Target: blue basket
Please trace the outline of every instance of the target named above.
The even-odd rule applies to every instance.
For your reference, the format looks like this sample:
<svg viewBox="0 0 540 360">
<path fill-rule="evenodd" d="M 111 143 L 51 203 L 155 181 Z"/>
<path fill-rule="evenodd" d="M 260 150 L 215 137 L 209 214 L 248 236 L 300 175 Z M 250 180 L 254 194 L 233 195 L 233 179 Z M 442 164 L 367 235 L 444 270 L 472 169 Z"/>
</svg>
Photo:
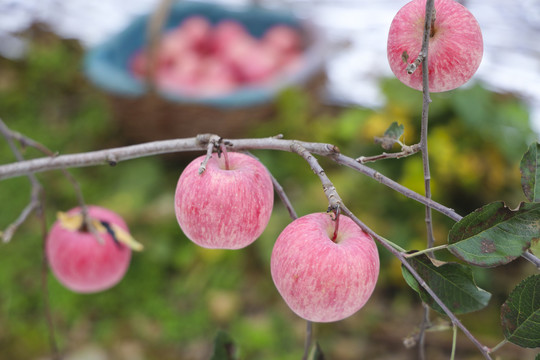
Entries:
<svg viewBox="0 0 540 360">
<path fill-rule="evenodd" d="M 301 85 L 321 70 L 324 64 L 324 45 L 318 35 L 296 16 L 289 12 L 266 9 L 258 7 L 225 7 L 221 5 L 199 2 L 183 2 L 174 4 L 164 26 L 164 31 L 175 27 L 185 19 L 191 16 L 197 15 L 204 16 L 213 24 L 225 19 L 232 19 L 242 23 L 253 36 L 260 37 L 270 27 L 279 24 L 284 24 L 298 28 L 308 39 L 308 44 L 304 52 L 304 64 L 296 73 L 263 86 L 246 86 L 228 94 L 214 97 L 197 98 L 184 96 L 162 90 L 156 90 L 162 98 L 176 103 L 197 104 L 223 108 L 241 108 L 270 102 L 283 88 L 296 85 Z M 128 97 L 139 97 L 147 94 L 147 87 L 144 82 L 134 77 L 129 70 L 129 62 L 134 53 L 147 45 L 147 24 L 150 17 L 146 15 L 136 19 L 124 30 L 104 43 L 90 50 L 85 56 L 85 72 L 88 78 L 97 86 L 112 94 Z"/>
</svg>

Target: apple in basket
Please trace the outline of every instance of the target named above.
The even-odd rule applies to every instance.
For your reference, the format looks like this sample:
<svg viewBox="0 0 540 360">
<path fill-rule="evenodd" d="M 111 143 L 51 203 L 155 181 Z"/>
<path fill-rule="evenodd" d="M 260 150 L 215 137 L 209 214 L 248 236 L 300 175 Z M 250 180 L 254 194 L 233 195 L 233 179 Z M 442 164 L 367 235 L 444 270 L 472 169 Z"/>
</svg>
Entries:
<svg viewBox="0 0 540 360">
<path fill-rule="evenodd" d="M 223 20 L 213 25 L 204 17 L 195 15 L 185 19 L 176 27 L 163 34 L 157 49 L 156 58 L 155 81 L 159 88 L 192 97 L 219 96 L 234 91 L 243 86 L 250 85 L 261 85 L 298 68 L 302 62 L 302 37 L 299 29 L 286 25 L 273 25 L 259 38 L 252 35 L 240 22 L 230 19 Z M 140 79 L 144 79 L 148 65 L 148 55 L 146 49 L 142 49 L 132 56 L 130 66 L 131 74 Z"/>
</svg>

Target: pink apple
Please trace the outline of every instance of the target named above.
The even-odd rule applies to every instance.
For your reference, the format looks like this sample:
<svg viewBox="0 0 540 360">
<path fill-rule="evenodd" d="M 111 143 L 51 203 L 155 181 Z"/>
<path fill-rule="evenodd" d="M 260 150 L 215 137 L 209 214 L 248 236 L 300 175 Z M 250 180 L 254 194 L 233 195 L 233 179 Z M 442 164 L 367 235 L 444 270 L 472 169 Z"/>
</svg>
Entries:
<svg viewBox="0 0 540 360">
<path fill-rule="evenodd" d="M 260 83 L 270 79 L 277 72 L 281 59 L 280 54 L 272 47 L 254 40 L 251 42 L 246 42 L 244 47 L 237 46 L 238 51 L 231 55 L 231 65 L 242 82 L 251 84 L 256 83 Z"/>
<path fill-rule="evenodd" d="M 169 66 L 175 63 L 182 55 L 184 53 L 190 49 L 191 43 L 192 40 L 184 33 L 178 29 L 175 29 L 164 34 L 160 42 L 158 47 L 157 58 L 157 67 Z"/>
<path fill-rule="evenodd" d="M 177 186 L 175 196 L 175 211 L 178 222 L 185 235 L 196 244 L 208 248 L 237 249 L 245 247 L 255 241 L 264 230 L 270 218 L 273 206 L 273 184 L 267 169 L 257 160 L 247 155 L 240 153 L 231 152 L 218 158 L 216 154 L 212 155 L 204 172 L 199 175 L 199 168 L 205 156 L 198 157 L 185 168 L 180 177 Z"/>
<path fill-rule="evenodd" d="M 436 19 L 433 25 L 433 30 L 429 42 L 428 62 L 429 78 L 429 90 L 433 92 L 440 92 L 454 89 L 462 85 L 472 77 L 480 65 L 483 53 L 483 42 L 480 28 L 475 18 L 464 6 L 453 0 L 435 0 Z M 422 90 L 422 72 L 421 65 L 413 74 L 408 74 L 406 70 L 407 65 L 416 59 L 421 49 L 424 25 L 425 9 L 426 0 L 413 0 L 400 9 L 391 23 L 387 46 L 387 54 L 391 69 L 400 81 L 408 86 L 418 90 Z"/>
<path fill-rule="evenodd" d="M 378 278 L 379 270 L 379 260 L 377 248 L 372 238 L 364 232 L 348 217 L 340 215 L 337 235 L 334 241 L 335 222 L 328 213 L 314 213 L 297 219 L 288 225 L 279 236 L 274 246 L 271 258 L 271 274 L 276 287 L 288 306 L 300 317 L 315 322 L 334 322 L 348 317 L 363 307 L 372 294 Z"/>
<path fill-rule="evenodd" d="M 205 17 L 201 16 L 194 15 L 187 18 L 179 25 L 178 30 L 180 32 L 189 39 L 189 42 L 193 50 L 198 51 L 202 53 L 208 51 L 211 39 L 212 25 Z"/>
<path fill-rule="evenodd" d="M 231 92 L 239 86 L 239 85 L 234 72 L 231 68 L 217 58 L 213 56 L 211 57 L 207 57 L 201 61 L 201 66 L 200 77 L 197 86 L 197 92 L 202 96 L 216 96 L 225 94 Z"/>
<path fill-rule="evenodd" d="M 274 25 L 267 30 L 263 36 L 262 41 L 269 45 L 273 47 L 277 50 L 283 52 L 293 52 L 298 51 L 301 47 L 301 36 L 299 31 L 295 29 L 290 26 L 284 25 Z"/>
<path fill-rule="evenodd" d="M 124 245 L 119 243 L 107 232 L 100 233 L 104 243 L 100 243 L 92 233 L 81 229 L 77 230 L 69 229 L 60 221 L 55 221 L 47 237 L 45 251 L 51 270 L 60 283 L 70 290 L 80 293 L 91 293 L 106 290 L 117 284 L 124 276 L 128 268 L 131 257 L 131 249 Z M 89 206 L 89 217 L 120 227 L 128 233 L 128 227 L 122 218 L 117 214 L 107 209 L 95 206 Z M 80 208 L 69 210 L 68 214 L 75 214 L 80 213 Z"/>
<path fill-rule="evenodd" d="M 214 28 L 212 34 L 213 48 L 216 53 L 219 54 L 226 52 L 229 47 L 236 43 L 240 41 L 241 42 L 248 38 L 252 39 L 252 36 L 240 22 L 233 20 L 221 20 Z"/>
<path fill-rule="evenodd" d="M 163 66 L 158 68 L 157 73 L 157 83 L 163 88 L 169 90 L 188 94 L 196 92 L 197 84 L 199 80 L 199 75 L 201 68 L 201 55 L 193 51 L 189 50 L 184 52 L 181 57 L 178 57 L 174 63 L 169 66 Z"/>
</svg>

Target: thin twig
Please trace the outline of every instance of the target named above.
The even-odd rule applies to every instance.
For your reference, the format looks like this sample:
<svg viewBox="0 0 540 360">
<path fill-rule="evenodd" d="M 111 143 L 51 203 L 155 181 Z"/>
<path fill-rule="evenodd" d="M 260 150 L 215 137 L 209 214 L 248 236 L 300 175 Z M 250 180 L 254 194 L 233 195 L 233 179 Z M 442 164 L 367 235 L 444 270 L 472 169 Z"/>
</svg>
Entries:
<svg viewBox="0 0 540 360">
<path fill-rule="evenodd" d="M 429 41 L 432 22 L 432 17 L 434 10 L 434 0 L 428 0 L 426 3 L 425 27 L 423 36 L 422 51 L 425 57 L 422 66 L 423 99 L 421 129 L 421 139 L 420 143 L 423 163 L 425 190 L 425 197 L 431 200 L 431 188 L 430 184 L 431 178 L 430 173 L 428 149 L 428 127 L 429 105 L 431 101 L 429 90 L 428 51 L 429 53 Z M 426 208 L 426 224 L 428 241 L 427 242 L 427 247 L 430 248 L 434 246 L 434 240 L 431 209 L 428 205 Z"/>
<path fill-rule="evenodd" d="M 448 248 L 448 245 L 446 244 L 443 245 L 438 246 L 430 248 L 429 248 L 411 253 L 408 253 L 404 256 L 407 258 L 412 258 L 423 254 L 435 252 L 434 251 L 442 250 Z"/>
<path fill-rule="evenodd" d="M 434 0 L 427 0 L 425 8 L 425 17 L 422 47 L 418 59 L 422 64 L 422 87 L 423 97 L 421 127 L 421 137 L 420 144 L 422 157 L 425 189 L 425 197 L 431 200 L 431 187 L 430 183 L 431 179 L 429 163 L 428 146 L 428 125 L 429 107 L 431 100 L 429 90 L 429 73 L 428 69 L 429 47 L 429 40 L 432 32 L 434 9 Z M 422 321 L 420 327 L 418 352 L 420 360 L 425 360 L 425 330 L 429 325 L 431 321 L 429 307 L 425 304 L 423 304 L 424 311 Z M 425 212 L 425 219 L 427 235 L 427 248 L 432 248 L 435 241 L 433 232 L 432 211 L 430 207 L 426 205 Z M 413 73 L 416 67 L 409 69 L 409 65 L 407 68 L 409 74 Z M 426 255 L 432 257 L 434 253 L 430 252 Z M 416 61 L 412 64 L 418 65 Z"/>
<path fill-rule="evenodd" d="M 360 156 L 355 160 L 362 164 L 369 162 L 373 162 L 381 160 L 390 159 L 398 159 L 406 157 L 415 154 L 420 151 L 420 144 L 416 144 L 409 146 L 403 147 L 401 152 L 392 153 L 388 153 L 384 152 L 381 154 L 373 156 Z"/>
<path fill-rule="evenodd" d="M 450 360 L 454 360 L 455 358 L 455 354 L 457 342 L 457 328 L 455 324 L 453 324 L 452 331 L 453 329 L 452 347 L 451 355 Z"/>
<path fill-rule="evenodd" d="M 539 270 L 540 270 L 540 259 L 528 251 L 527 251 L 521 255 L 521 256 L 530 262 Z"/>
<path fill-rule="evenodd" d="M 206 170 L 207 164 L 212 155 L 214 149 L 218 148 L 221 139 L 219 136 L 215 135 L 209 139 L 207 146 L 207 150 L 206 155 L 199 168 L 198 173 L 201 174 Z"/>
<path fill-rule="evenodd" d="M 490 353 L 496 352 L 498 350 L 508 343 L 509 341 L 505 338 L 494 347 L 490 349 Z"/>
<path fill-rule="evenodd" d="M 103 238 L 90 220 L 88 208 L 84 199 L 83 193 L 78 182 L 66 168 L 60 168 L 61 171 L 66 179 L 69 181 L 73 188 L 83 217 L 85 229 L 92 233 L 99 243 L 103 244 L 104 242 Z M 54 157 L 58 155 L 44 145 L 22 134 L 7 129 L 11 138 L 17 140 L 21 145 L 26 147 L 29 146 L 34 148 L 46 155 L 50 157 Z M 38 185 L 37 179 L 33 173 L 28 175 L 34 178 Z M 19 161 L 24 160 L 21 155 Z"/>
<path fill-rule="evenodd" d="M 26 220 L 29 216 L 41 206 L 41 196 L 43 189 L 40 183 L 35 175 L 29 173 L 27 176 L 31 184 L 31 192 L 30 201 L 20 214 L 16 220 L 7 227 L 5 231 L 0 232 L 0 236 L 5 243 L 9 242 L 17 230 Z M 3 121 L 0 117 L 0 131 L 8 144 L 17 161 L 20 162 L 25 160 L 22 154 L 14 143 L 12 137 L 12 132 Z"/>
<path fill-rule="evenodd" d="M 42 249 L 43 253 L 42 257 L 41 280 L 45 317 L 47 325 L 49 338 L 49 344 L 51 349 L 53 360 L 60 360 L 61 356 L 55 338 L 55 332 L 52 317 L 49 299 L 48 284 L 48 263 L 45 250 L 45 245 L 48 231 L 44 211 L 43 189 L 35 174 L 30 173 L 27 175 L 32 185 L 32 194 L 30 203 L 23 211 L 15 223 L 10 226 L 4 235 L 4 241 L 8 241 L 18 227 L 35 210 L 40 220 L 43 245 Z M 24 161 L 22 154 L 13 142 L 13 133 L 0 118 L 0 131 L 5 138 L 13 153 L 18 161 Z"/>
<path fill-rule="evenodd" d="M 303 360 L 307 360 L 309 356 L 310 351 L 312 342 L 312 337 L 313 330 L 312 332 L 313 323 L 307 319 L 306 324 L 306 335 L 304 347 L 304 353 L 302 359 Z"/>
<path fill-rule="evenodd" d="M 298 142 L 294 142 L 291 146 L 292 151 L 298 154 L 304 158 L 308 163 L 313 171 L 320 179 L 322 183 L 324 193 L 328 199 L 329 203 L 328 211 L 339 209 L 342 203 L 342 201 L 337 192 L 334 185 L 328 178 L 325 173 L 325 172 L 319 164 L 316 158 Z"/>
</svg>

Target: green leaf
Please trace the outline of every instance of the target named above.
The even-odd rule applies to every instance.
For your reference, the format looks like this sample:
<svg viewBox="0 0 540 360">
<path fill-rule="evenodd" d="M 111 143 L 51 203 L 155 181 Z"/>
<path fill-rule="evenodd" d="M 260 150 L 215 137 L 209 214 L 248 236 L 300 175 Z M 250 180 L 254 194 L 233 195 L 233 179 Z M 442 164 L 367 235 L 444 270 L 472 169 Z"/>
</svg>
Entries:
<svg viewBox="0 0 540 360">
<path fill-rule="evenodd" d="M 232 339 L 229 334 L 221 330 L 217 334 L 214 340 L 214 351 L 212 356 L 209 360 L 237 360 L 238 358 L 236 354 L 236 347 Z"/>
<path fill-rule="evenodd" d="M 540 203 L 521 203 L 517 210 L 511 210 L 502 202 L 496 202 L 487 205 L 466 216 L 454 225 L 448 234 L 448 250 L 461 259 L 473 265 L 484 267 L 492 267 L 508 263 L 520 256 L 530 247 L 532 240 L 540 237 Z"/>
<path fill-rule="evenodd" d="M 535 360 L 540 360 L 540 353 L 539 353 L 535 356 Z"/>
<path fill-rule="evenodd" d="M 540 144 L 534 143 L 530 145 L 528 151 L 524 155 L 520 163 L 521 179 L 521 183 L 523 191 L 528 200 L 532 202 L 540 202 Z"/>
<path fill-rule="evenodd" d="M 309 355 L 309 360 L 325 360 L 325 357 L 320 347 L 318 341 L 313 347 Z"/>
<path fill-rule="evenodd" d="M 540 347 L 540 275 L 537 274 L 529 277 L 522 281 L 510 294 L 507 300 L 501 307 L 501 319 L 504 335 L 508 341 L 520 346 L 530 348 Z"/>
<path fill-rule="evenodd" d="M 388 129 L 384 133 L 383 137 L 375 137 L 375 142 L 379 144 L 386 150 L 390 150 L 403 134 L 404 132 L 404 124 L 398 125 L 398 122 L 393 122 Z"/>
<path fill-rule="evenodd" d="M 430 258 L 425 255 L 420 255 L 407 260 L 409 263 L 446 306 L 455 314 L 462 314 L 476 311 L 481 309 L 488 305 L 491 294 L 484 290 L 477 287 L 471 270 L 468 266 L 456 263 L 444 263 L 439 266 L 435 265 Z M 443 310 L 427 292 L 416 280 L 410 272 L 402 265 L 402 271 L 404 278 L 409 286 L 419 293 L 422 300 L 432 308 L 440 313 L 444 314 Z"/>
</svg>

